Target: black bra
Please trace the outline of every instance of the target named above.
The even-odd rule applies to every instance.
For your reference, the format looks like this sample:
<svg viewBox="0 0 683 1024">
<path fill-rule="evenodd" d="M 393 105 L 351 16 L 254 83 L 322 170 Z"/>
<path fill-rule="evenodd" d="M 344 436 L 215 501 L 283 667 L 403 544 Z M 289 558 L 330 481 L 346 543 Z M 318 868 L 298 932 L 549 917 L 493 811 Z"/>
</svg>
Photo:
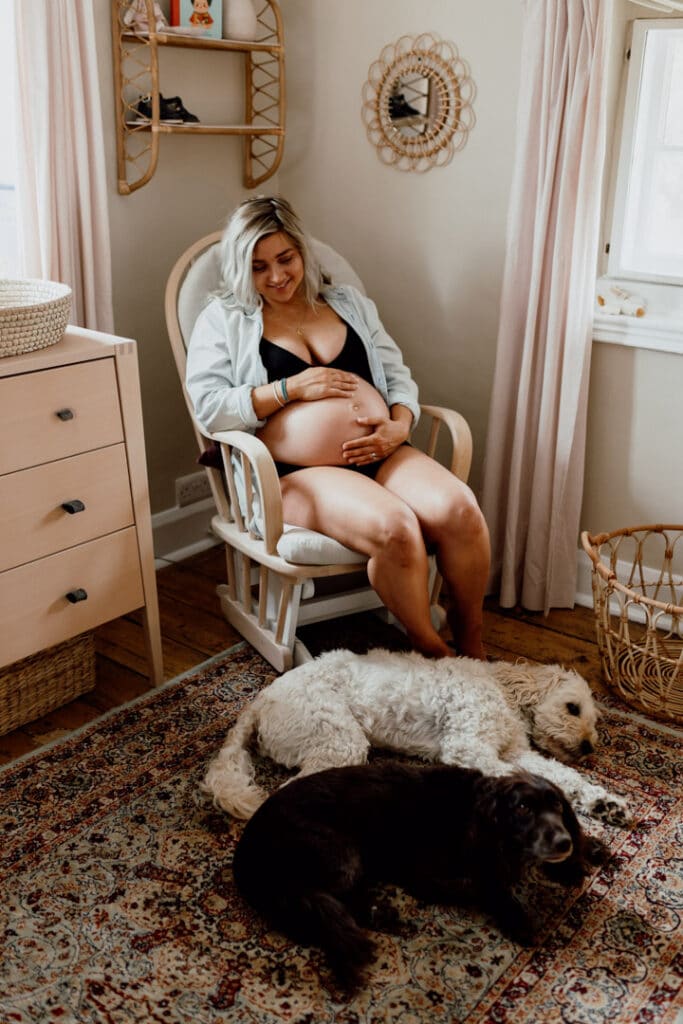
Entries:
<svg viewBox="0 0 683 1024">
<path fill-rule="evenodd" d="M 314 364 L 310 363 L 263 336 L 260 342 L 259 351 L 268 375 L 268 380 L 272 381 L 298 373 Z M 373 382 L 365 347 L 357 333 L 349 324 L 347 327 L 344 345 L 336 357 L 328 363 L 323 365 L 356 374 L 372 384 Z"/>
</svg>

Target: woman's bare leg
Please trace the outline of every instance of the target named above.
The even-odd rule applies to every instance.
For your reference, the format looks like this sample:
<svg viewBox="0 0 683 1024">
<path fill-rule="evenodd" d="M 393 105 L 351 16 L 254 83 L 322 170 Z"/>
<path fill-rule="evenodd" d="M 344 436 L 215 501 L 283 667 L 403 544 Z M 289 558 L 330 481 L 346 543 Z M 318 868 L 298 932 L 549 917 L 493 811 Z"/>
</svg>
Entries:
<svg viewBox="0 0 683 1024">
<path fill-rule="evenodd" d="M 386 606 L 403 625 L 413 646 L 425 655 L 442 656 L 452 653 L 431 623 L 428 588 L 428 560 L 421 528 L 416 515 L 403 500 L 371 479 L 343 468 L 323 466 L 299 470 L 282 478 L 283 515 L 286 522 L 319 531 L 368 556 L 367 572 L 371 584 Z"/>
<path fill-rule="evenodd" d="M 403 445 L 381 467 L 376 481 L 406 502 L 415 512 L 427 543 L 434 546 L 439 570 L 447 586 L 450 597 L 448 621 L 458 653 L 477 658 L 485 657 L 482 639 L 483 605 L 490 565 L 490 550 L 488 530 L 480 509 L 470 489 L 442 466 L 416 449 Z"/>
</svg>

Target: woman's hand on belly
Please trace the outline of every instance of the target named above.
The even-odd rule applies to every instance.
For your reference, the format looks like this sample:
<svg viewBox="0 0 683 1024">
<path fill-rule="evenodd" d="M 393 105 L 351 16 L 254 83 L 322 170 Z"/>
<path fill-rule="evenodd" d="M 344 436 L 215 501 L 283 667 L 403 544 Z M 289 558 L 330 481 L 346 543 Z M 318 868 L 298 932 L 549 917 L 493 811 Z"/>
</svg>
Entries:
<svg viewBox="0 0 683 1024">
<path fill-rule="evenodd" d="M 356 375 L 346 371 L 325 366 L 312 366 L 303 371 L 287 378 L 287 391 L 290 401 L 300 401 L 307 402 L 336 397 L 348 397 L 354 394 L 362 380 Z"/>
<path fill-rule="evenodd" d="M 370 415 L 359 418 L 359 425 L 367 428 L 367 432 L 359 438 L 351 439 L 344 443 L 342 451 L 345 462 L 354 465 L 367 465 L 386 459 L 407 440 L 412 422 L 412 413 L 405 407 L 395 406 L 393 412 L 398 408 L 399 414 L 396 419 L 388 415 L 374 416 Z"/>
<path fill-rule="evenodd" d="M 345 376 L 354 378 L 355 388 L 344 397 L 322 397 L 316 400 L 291 401 L 288 405 L 269 417 L 265 425 L 257 431 L 257 435 L 266 445 L 276 460 L 302 466 L 329 465 L 348 465 L 350 460 L 344 457 L 342 446 L 347 442 L 359 439 L 373 432 L 373 426 L 359 423 L 358 418 L 385 419 L 390 422 L 388 408 L 379 392 L 363 379 L 346 373 Z M 295 377 L 287 379 L 287 389 L 291 399 L 291 383 Z M 315 386 L 309 381 L 309 388 Z M 312 368 L 326 370 L 330 368 Z"/>
</svg>

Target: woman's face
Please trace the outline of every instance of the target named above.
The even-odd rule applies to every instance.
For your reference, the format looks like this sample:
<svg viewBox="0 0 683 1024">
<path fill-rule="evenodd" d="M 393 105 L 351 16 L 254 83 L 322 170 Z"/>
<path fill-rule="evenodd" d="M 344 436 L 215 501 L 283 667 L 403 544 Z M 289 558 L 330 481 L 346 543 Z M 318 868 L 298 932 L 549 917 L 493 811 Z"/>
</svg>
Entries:
<svg viewBox="0 0 683 1024">
<path fill-rule="evenodd" d="M 276 305 L 289 302 L 297 292 L 304 279 L 304 264 L 300 253 L 289 236 L 283 232 L 278 232 L 261 239 L 255 246 L 252 261 L 253 282 L 256 290 L 267 304 Z"/>
</svg>

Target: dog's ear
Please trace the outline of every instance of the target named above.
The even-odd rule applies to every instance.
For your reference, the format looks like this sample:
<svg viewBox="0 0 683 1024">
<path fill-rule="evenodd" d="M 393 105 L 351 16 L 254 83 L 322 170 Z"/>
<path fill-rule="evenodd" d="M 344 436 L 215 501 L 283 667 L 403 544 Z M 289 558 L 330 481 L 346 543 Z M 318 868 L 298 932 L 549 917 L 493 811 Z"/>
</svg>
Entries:
<svg viewBox="0 0 683 1024">
<path fill-rule="evenodd" d="M 500 778 L 484 776 L 478 781 L 477 788 L 476 813 L 480 820 L 495 827 L 500 822 L 501 798 L 505 799 L 503 792 L 502 780 Z"/>
<path fill-rule="evenodd" d="M 480 816 L 488 823 L 497 828 L 500 824 L 508 820 L 511 810 L 519 800 L 518 783 L 527 781 L 529 776 L 521 770 L 508 775 L 492 777 L 484 777 L 480 780 L 477 803 L 477 810 Z"/>
<path fill-rule="evenodd" d="M 546 688 L 540 685 L 535 670 L 544 666 L 532 666 L 528 663 L 518 661 L 513 663 L 501 661 L 491 663 L 493 674 L 497 682 L 512 695 L 515 704 L 520 709 L 537 705 Z"/>
</svg>

